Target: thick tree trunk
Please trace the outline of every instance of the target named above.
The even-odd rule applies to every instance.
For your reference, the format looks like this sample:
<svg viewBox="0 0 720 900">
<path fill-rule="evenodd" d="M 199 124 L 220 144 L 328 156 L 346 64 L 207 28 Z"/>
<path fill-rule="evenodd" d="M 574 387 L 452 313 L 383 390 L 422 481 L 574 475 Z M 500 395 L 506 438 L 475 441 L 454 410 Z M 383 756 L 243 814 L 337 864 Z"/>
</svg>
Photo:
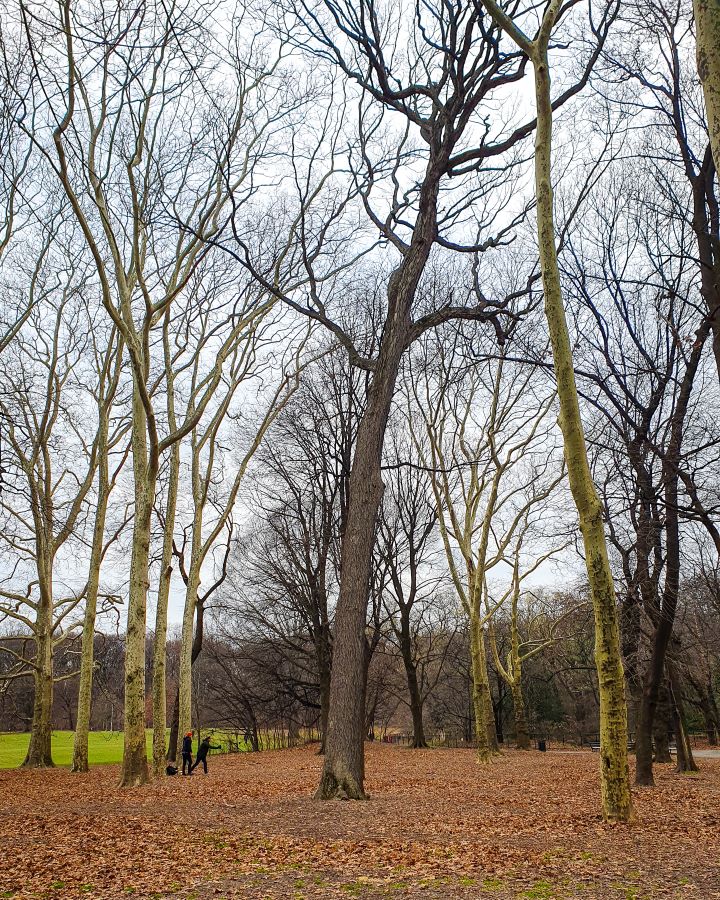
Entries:
<svg viewBox="0 0 720 900">
<path fill-rule="evenodd" d="M 420 211 L 410 248 L 401 265 L 391 276 L 388 287 L 388 312 L 381 346 L 377 359 L 364 413 L 358 427 L 354 458 L 348 485 L 348 507 L 346 524 L 342 542 L 340 591 L 336 615 L 329 717 L 324 768 L 316 795 L 318 799 L 347 798 L 364 799 L 364 762 L 365 712 L 362 688 L 365 651 L 365 628 L 376 520 L 383 492 L 381 461 L 386 427 L 402 355 L 409 339 L 411 305 L 436 235 L 436 211 L 439 171 L 424 184 L 419 203 Z"/>
<path fill-rule="evenodd" d="M 42 611 L 38 618 L 38 633 L 36 637 L 36 668 L 34 674 L 34 693 L 33 716 L 29 746 L 22 767 L 37 768 L 54 767 L 51 753 L 53 682 L 52 649 L 51 627 L 45 625 L 46 620 L 50 620 L 52 615 L 51 608 L 52 601 L 49 595 L 46 601 L 40 600 L 44 606 L 50 603 L 50 609 Z"/>
<path fill-rule="evenodd" d="M 158 776 L 163 774 L 166 764 L 166 727 L 167 723 L 166 694 L 166 667 L 167 615 L 172 573 L 173 538 L 176 512 L 180 462 L 180 441 L 172 446 L 169 472 L 169 476 L 165 517 L 160 579 L 158 591 L 153 652 L 153 671 L 152 690 L 153 712 L 153 773 Z"/>
<path fill-rule="evenodd" d="M 511 690 L 513 702 L 513 713 L 514 717 L 516 745 L 518 750 L 529 750 L 531 745 L 529 731 L 527 723 L 523 693 L 520 681 L 514 681 L 511 685 Z"/>
<path fill-rule="evenodd" d="M 145 654 L 146 620 L 151 522 L 156 472 L 150 470 L 148 460 L 145 410 L 136 387 L 133 393 L 132 450 L 133 456 L 135 511 L 133 529 L 125 655 L 124 748 L 120 785 L 124 787 L 138 786 L 147 783 L 149 779 L 145 734 Z"/>
<path fill-rule="evenodd" d="M 380 468 L 382 450 L 389 411 L 407 331 L 406 323 L 388 323 L 386 350 L 379 361 L 368 396 L 367 408 L 358 428 L 355 453 L 349 483 L 349 501 L 346 527 L 342 543 L 341 582 L 336 618 L 325 762 L 316 797 L 322 799 L 341 797 L 364 799 L 364 760 L 365 714 L 363 685 L 366 614 L 376 519 L 383 492 Z"/>
<path fill-rule="evenodd" d="M 716 170 L 720 173 L 720 0 L 693 0 L 693 7 L 695 16 L 697 68 L 704 95 L 710 140 Z"/>
<path fill-rule="evenodd" d="M 551 173 L 552 141 L 552 111 L 547 48 L 537 46 L 533 59 L 537 112 L 535 155 L 538 242 L 545 301 L 545 309 L 553 355 L 566 462 L 571 490 L 578 512 L 595 619 L 595 652 L 600 698 L 600 762 L 603 817 L 611 821 L 629 821 L 633 816 L 627 756 L 627 715 L 615 593 L 602 520 L 602 507 L 591 476 L 575 381 L 573 359 L 562 295 L 556 248 Z"/>
</svg>

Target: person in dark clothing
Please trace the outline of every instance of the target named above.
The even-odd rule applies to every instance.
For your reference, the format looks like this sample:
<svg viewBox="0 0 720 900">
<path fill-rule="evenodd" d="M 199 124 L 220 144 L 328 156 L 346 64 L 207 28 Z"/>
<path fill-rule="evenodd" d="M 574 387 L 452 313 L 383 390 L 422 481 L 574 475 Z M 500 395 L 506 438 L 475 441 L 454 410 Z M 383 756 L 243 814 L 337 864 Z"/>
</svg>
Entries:
<svg viewBox="0 0 720 900">
<path fill-rule="evenodd" d="M 204 774 L 208 775 L 207 760 L 207 755 L 210 749 L 221 749 L 219 745 L 210 745 L 210 737 L 205 737 L 200 744 L 198 750 L 196 759 L 190 770 L 190 774 L 201 762 L 204 769 Z"/>
<path fill-rule="evenodd" d="M 184 736 L 182 743 L 182 775 L 190 775 L 192 771 L 192 742 L 193 732 L 191 731 Z"/>
</svg>

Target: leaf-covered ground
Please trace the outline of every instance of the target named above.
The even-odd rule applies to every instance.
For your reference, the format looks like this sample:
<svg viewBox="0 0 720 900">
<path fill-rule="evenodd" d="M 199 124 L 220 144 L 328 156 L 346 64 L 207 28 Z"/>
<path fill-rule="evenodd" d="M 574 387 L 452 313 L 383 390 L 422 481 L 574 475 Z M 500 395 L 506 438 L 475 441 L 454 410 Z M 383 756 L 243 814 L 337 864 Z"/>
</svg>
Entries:
<svg viewBox="0 0 720 900">
<path fill-rule="evenodd" d="M 165 778 L 139 790 L 117 789 L 118 767 L 100 766 L 87 775 L 72 775 L 66 770 L 0 772 L 0 897 L 27 898 L 241 898 L 393 897 L 456 898 L 586 898 L 596 900 L 655 898 L 720 898 L 720 760 L 703 758 L 701 774 L 692 777 L 675 775 L 671 766 L 657 766 L 657 788 L 634 791 L 638 823 L 629 827 L 604 825 L 598 813 L 597 754 L 507 752 L 487 769 L 478 765 L 471 750 L 416 751 L 369 745 L 367 760 L 368 803 L 312 801 L 321 761 L 312 748 L 212 758 L 210 776 Z"/>
</svg>

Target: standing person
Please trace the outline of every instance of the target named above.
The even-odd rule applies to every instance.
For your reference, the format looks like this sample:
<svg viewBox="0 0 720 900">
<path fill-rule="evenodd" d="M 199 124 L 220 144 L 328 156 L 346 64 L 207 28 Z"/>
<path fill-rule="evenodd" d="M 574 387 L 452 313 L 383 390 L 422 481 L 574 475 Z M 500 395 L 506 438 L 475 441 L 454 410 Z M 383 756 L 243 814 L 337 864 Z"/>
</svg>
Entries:
<svg viewBox="0 0 720 900">
<path fill-rule="evenodd" d="M 182 775 L 190 775 L 192 772 L 192 742 L 193 732 L 191 731 L 184 736 L 182 743 Z"/>
<path fill-rule="evenodd" d="M 210 738 L 206 736 L 201 742 L 199 746 L 195 762 L 190 769 L 190 773 L 202 762 L 204 770 L 204 774 L 207 775 L 208 771 L 206 758 L 210 749 L 221 749 L 219 745 L 210 745 Z"/>
</svg>

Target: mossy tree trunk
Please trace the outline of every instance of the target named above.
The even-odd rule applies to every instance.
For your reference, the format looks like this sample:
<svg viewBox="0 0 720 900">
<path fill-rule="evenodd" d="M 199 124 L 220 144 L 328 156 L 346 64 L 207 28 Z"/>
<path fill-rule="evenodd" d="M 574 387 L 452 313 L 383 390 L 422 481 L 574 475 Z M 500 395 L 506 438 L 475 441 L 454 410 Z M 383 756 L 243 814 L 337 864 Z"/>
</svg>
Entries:
<svg viewBox="0 0 720 900">
<path fill-rule="evenodd" d="M 595 653 L 600 699 L 600 734 L 601 790 L 603 814 L 609 821 L 629 821 L 633 815 L 627 756 L 627 717 L 615 591 L 609 562 L 602 518 L 602 506 L 591 477 L 575 381 L 573 359 L 562 295 L 556 247 L 551 172 L 552 128 L 551 81 L 546 45 L 537 44 L 533 60 L 538 121 L 535 146 L 535 169 L 539 250 L 545 300 L 545 310 L 552 347 L 566 462 L 571 490 L 578 512 L 595 619 Z"/>
</svg>

